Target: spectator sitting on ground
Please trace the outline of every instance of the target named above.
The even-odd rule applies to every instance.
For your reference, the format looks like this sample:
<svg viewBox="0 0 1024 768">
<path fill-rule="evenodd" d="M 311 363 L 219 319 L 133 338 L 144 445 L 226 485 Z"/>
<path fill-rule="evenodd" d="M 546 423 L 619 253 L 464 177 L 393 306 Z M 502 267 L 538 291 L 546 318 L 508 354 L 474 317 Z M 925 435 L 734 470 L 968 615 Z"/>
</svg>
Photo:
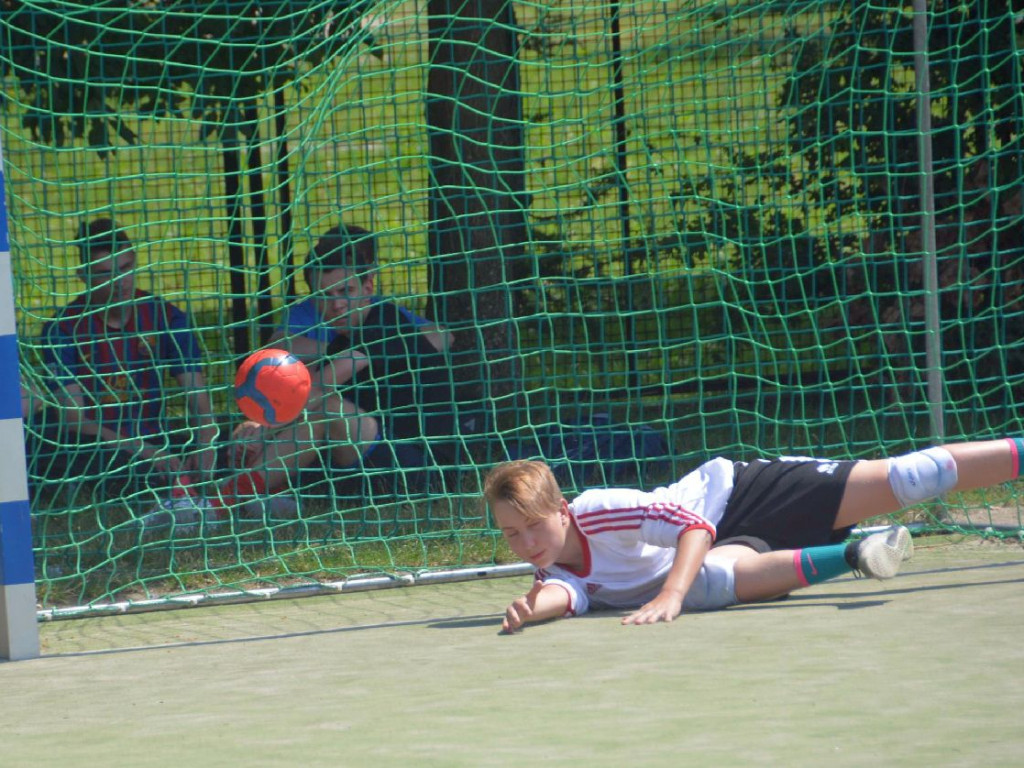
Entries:
<svg viewBox="0 0 1024 768">
<path fill-rule="evenodd" d="M 293 311 L 287 325 L 275 335 L 276 344 L 299 354 L 310 366 L 315 385 L 304 415 L 284 427 L 268 428 L 249 421 L 236 428 L 232 458 L 238 473 L 222 486 L 219 500 L 210 500 L 221 507 L 283 487 L 321 459 L 332 478 L 364 472 L 391 482 L 390 494 L 425 488 L 433 467 L 451 462 L 455 453 L 455 424 L 452 383 L 446 353 L 452 335 L 375 293 L 377 257 L 375 236 L 360 227 L 343 224 L 324 233 L 307 257 L 304 272 L 312 296 L 299 306 L 329 328 L 297 322 Z M 298 332 L 317 331 L 316 340 Z"/>
<path fill-rule="evenodd" d="M 168 301 L 138 288 L 135 283 L 136 253 L 130 239 L 107 218 L 80 225 L 77 243 L 80 253 L 79 275 L 87 288 L 43 326 L 43 364 L 54 403 L 29 419 L 39 432 L 28 429 L 30 476 L 92 476 L 99 478 L 125 473 L 154 487 L 183 471 L 207 479 L 215 468 L 218 433 L 204 376 L 201 346 L 186 314 Z M 164 375 L 169 375 L 186 394 L 189 429 L 173 431 L 168 422 L 165 403 L 170 392 Z"/>
</svg>

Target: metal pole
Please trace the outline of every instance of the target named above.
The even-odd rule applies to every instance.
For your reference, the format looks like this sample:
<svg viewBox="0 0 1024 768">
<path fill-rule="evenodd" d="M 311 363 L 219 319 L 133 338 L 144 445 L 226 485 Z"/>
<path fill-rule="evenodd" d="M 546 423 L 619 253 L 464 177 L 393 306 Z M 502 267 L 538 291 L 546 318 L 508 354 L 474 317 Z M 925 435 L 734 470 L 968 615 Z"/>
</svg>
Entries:
<svg viewBox="0 0 1024 768">
<path fill-rule="evenodd" d="M 39 657 L 40 651 L 36 607 L 36 595 L 22 417 L 13 282 L 8 234 L 2 147 L 0 147 L 0 359 L 9 373 L 0 378 L 0 445 L 5 445 L 5 458 L 0 464 L 0 658 L 14 661 Z"/>
<path fill-rule="evenodd" d="M 621 43 L 621 8 L 619 0 L 613 0 L 610 6 L 610 26 L 612 46 L 612 76 L 614 97 L 615 131 L 615 163 L 619 202 L 619 212 L 624 260 L 624 272 L 627 280 L 634 276 L 630 210 L 630 192 L 627 180 L 628 163 L 627 158 L 627 142 L 628 138 L 623 77 L 623 61 Z M 628 383 L 635 389 L 639 389 L 641 383 L 636 352 L 628 356 Z M 629 343 L 634 344 L 636 336 L 636 314 L 630 311 L 625 322 Z M 631 297 L 634 287 L 630 281 L 627 289 Z"/>
<path fill-rule="evenodd" d="M 942 368 L 939 293 L 935 223 L 934 178 L 931 127 L 931 98 L 928 53 L 928 13 L 926 0 L 913 0 L 913 36 L 915 56 L 915 79 L 918 98 L 917 112 L 921 206 L 921 226 L 924 251 L 922 255 L 924 269 L 927 387 L 932 441 L 942 443 L 945 437 L 943 400 L 944 392 L 944 377 Z"/>
</svg>

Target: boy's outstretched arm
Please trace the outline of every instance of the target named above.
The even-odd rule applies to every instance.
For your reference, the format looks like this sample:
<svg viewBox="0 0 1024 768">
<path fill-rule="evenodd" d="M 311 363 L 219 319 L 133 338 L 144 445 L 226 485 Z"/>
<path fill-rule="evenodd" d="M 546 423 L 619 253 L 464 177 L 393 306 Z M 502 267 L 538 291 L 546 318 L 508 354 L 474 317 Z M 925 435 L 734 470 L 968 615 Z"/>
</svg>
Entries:
<svg viewBox="0 0 1024 768">
<path fill-rule="evenodd" d="M 562 616 L 569 610 L 570 604 L 569 595 L 563 587 L 555 584 L 546 584 L 537 579 L 527 594 L 515 600 L 507 609 L 502 625 L 502 632 L 510 634 L 521 628 L 526 622 L 537 622 Z"/>
<path fill-rule="evenodd" d="M 683 533 L 678 540 L 676 555 L 661 590 L 657 596 L 639 609 L 622 619 L 622 624 L 649 624 L 661 621 L 671 621 L 679 615 L 684 599 L 694 580 L 712 544 L 712 535 L 706 528 L 691 528 Z"/>
</svg>

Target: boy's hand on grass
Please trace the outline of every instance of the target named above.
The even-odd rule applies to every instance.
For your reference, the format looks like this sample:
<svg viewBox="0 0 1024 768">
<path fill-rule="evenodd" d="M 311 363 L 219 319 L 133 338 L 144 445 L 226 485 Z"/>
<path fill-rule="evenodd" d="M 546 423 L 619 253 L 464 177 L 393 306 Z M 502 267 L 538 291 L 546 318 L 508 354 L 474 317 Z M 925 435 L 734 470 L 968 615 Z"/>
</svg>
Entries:
<svg viewBox="0 0 1024 768">
<path fill-rule="evenodd" d="M 532 607 L 529 605 L 528 597 L 525 595 L 518 598 L 506 609 L 506 613 L 502 625 L 502 631 L 506 634 L 511 634 L 521 628 L 523 624 L 529 620 L 533 613 Z"/>
<path fill-rule="evenodd" d="M 502 624 L 502 633 L 510 634 L 521 628 L 523 624 L 531 620 L 534 615 L 534 607 L 537 597 L 544 585 L 542 581 L 538 579 L 533 584 L 529 592 L 514 601 L 506 610 L 506 614 Z"/>
<path fill-rule="evenodd" d="M 680 614 L 682 605 L 682 597 L 673 592 L 663 592 L 631 614 L 622 619 L 622 625 L 652 624 L 663 621 L 671 622 Z"/>
</svg>

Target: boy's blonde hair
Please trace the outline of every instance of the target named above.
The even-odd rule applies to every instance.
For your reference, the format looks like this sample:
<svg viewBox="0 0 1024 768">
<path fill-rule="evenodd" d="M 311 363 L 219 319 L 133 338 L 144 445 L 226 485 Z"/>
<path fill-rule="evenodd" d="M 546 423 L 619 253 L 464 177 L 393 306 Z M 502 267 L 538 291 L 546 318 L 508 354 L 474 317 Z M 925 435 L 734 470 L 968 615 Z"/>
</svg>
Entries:
<svg viewBox="0 0 1024 768">
<path fill-rule="evenodd" d="M 488 473 L 484 486 L 484 497 L 489 506 L 496 501 L 506 501 L 527 519 L 540 519 L 555 513 L 559 509 L 563 497 L 557 481 L 548 465 L 543 462 L 528 460 L 516 460 L 497 465 Z"/>
</svg>

